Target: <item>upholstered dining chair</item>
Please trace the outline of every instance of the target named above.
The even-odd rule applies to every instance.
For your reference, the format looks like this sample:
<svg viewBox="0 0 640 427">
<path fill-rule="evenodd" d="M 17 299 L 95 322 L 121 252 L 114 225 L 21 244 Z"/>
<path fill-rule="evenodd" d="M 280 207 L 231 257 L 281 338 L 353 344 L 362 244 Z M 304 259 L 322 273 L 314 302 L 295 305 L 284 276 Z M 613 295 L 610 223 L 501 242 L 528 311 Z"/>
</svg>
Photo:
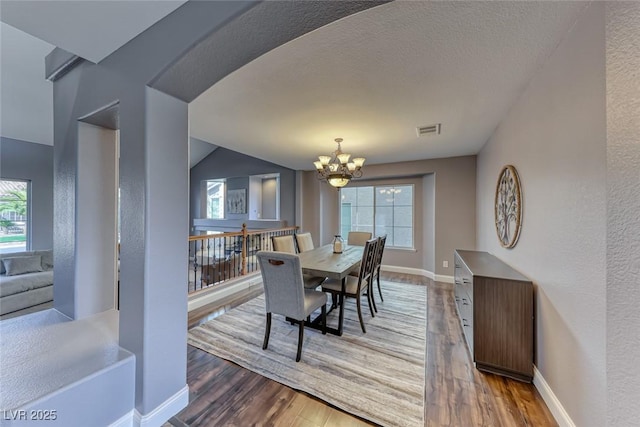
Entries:
<svg viewBox="0 0 640 427">
<path fill-rule="evenodd" d="M 273 250 L 279 252 L 283 252 L 293 254 L 297 253 L 294 239 L 294 235 L 285 235 L 281 236 L 272 236 L 272 244 Z"/>
<path fill-rule="evenodd" d="M 365 246 L 365 243 L 372 238 L 372 233 L 370 232 L 354 231 L 350 231 L 348 234 L 347 244 L 357 246 Z"/>
<path fill-rule="evenodd" d="M 261 251 L 256 254 L 260 267 L 265 297 L 266 323 L 263 345 L 264 351 L 268 348 L 271 326 L 271 319 L 273 313 L 285 316 L 290 320 L 298 323 L 299 329 L 296 362 L 300 362 L 304 337 L 304 322 L 316 309 L 321 308 L 322 333 L 326 335 L 326 307 L 327 297 L 325 293 L 304 288 L 300 261 L 297 255 L 280 252 Z"/>
<path fill-rule="evenodd" d="M 294 235 L 286 235 L 282 236 L 272 236 L 272 246 L 274 251 L 287 253 L 291 254 L 295 254 L 297 253 L 294 239 Z M 304 287 L 307 289 L 314 289 L 324 282 L 325 277 L 315 276 L 305 274 L 303 275 Z"/>
<path fill-rule="evenodd" d="M 305 252 L 314 249 L 314 245 L 310 231 L 304 233 L 298 233 L 295 235 L 299 252 Z"/>
<path fill-rule="evenodd" d="M 366 292 L 369 307 L 372 317 L 375 317 L 372 302 L 372 274 L 375 263 L 375 257 L 378 243 L 378 239 L 374 238 L 365 242 L 362 258 L 360 264 L 360 272 L 358 277 L 350 276 L 346 276 L 345 281 L 345 297 L 356 298 L 357 310 L 360 323 L 363 333 L 367 333 L 362 314 L 361 303 L 361 298 Z M 337 279 L 327 279 L 322 286 L 323 292 L 330 292 L 335 300 L 341 291 L 342 285 L 342 281 Z"/>
</svg>

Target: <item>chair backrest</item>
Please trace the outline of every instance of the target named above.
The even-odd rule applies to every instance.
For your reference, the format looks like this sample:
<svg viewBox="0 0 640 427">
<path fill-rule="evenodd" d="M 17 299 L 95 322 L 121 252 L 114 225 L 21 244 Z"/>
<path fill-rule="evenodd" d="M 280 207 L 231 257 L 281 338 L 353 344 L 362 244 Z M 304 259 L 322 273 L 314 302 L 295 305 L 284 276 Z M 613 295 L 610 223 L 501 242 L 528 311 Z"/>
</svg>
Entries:
<svg viewBox="0 0 640 427">
<path fill-rule="evenodd" d="M 357 246 L 365 246 L 365 243 L 372 238 L 372 233 L 370 232 L 354 231 L 350 231 L 348 234 L 347 244 Z"/>
<path fill-rule="evenodd" d="M 301 265 L 297 255 L 280 252 L 261 251 L 256 254 L 259 264 L 262 277 L 265 299 L 266 312 L 284 315 L 299 320 L 304 319 L 304 288 Z"/>
<path fill-rule="evenodd" d="M 273 250 L 279 252 L 283 252 L 292 254 L 296 254 L 296 248 L 293 235 L 285 235 L 281 236 L 272 236 L 272 242 Z"/>
<path fill-rule="evenodd" d="M 376 257 L 375 266 L 374 268 L 378 269 L 380 268 L 383 256 L 383 252 L 385 247 L 387 235 L 385 233 L 385 235 L 378 237 L 378 243 Z"/>
<path fill-rule="evenodd" d="M 314 249 L 314 245 L 310 231 L 305 233 L 300 233 L 296 234 L 296 239 L 298 247 L 299 252 L 305 252 Z"/>
<path fill-rule="evenodd" d="M 366 241 L 364 247 L 363 254 L 360 265 L 359 280 L 359 285 L 364 280 L 370 280 L 375 266 L 376 257 L 377 253 L 378 242 L 379 238 L 374 238 Z"/>
</svg>

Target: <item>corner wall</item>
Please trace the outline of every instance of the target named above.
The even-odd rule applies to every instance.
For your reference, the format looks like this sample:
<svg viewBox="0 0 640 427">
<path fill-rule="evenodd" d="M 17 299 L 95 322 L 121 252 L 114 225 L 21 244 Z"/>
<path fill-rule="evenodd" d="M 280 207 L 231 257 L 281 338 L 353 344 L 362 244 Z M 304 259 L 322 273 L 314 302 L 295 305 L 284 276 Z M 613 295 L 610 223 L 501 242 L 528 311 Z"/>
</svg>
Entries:
<svg viewBox="0 0 640 427">
<path fill-rule="evenodd" d="M 8 138 L 0 137 L 0 174 L 2 178 L 31 180 L 31 250 L 53 249 L 53 146 L 46 145 Z"/>
<path fill-rule="evenodd" d="M 606 242 L 606 148 L 604 4 L 596 2 L 587 7 L 574 27 L 535 76 L 478 156 L 477 193 L 477 249 L 492 253 L 530 278 L 535 285 L 536 366 L 575 424 L 582 427 L 605 425 L 606 403 L 606 346 L 605 332 L 606 310 L 605 276 Z M 502 249 L 497 238 L 494 223 L 494 201 L 497 178 L 502 167 L 507 164 L 515 165 L 520 177 L 523 194 L 523 223 L 519 241 L 514 249 Z"/>
<path fill-rule="evenodd" d="M 640 301 L 640 112 L 640 7 L 640 2 L 606 2 L 607 134 L 607 252 L 606 257 L 607 275 L 606 279 L 607 337 L 607 426 L 628 426 L 637 424 L 640 417 L 640 406 L 637 401 L 640 394 L 640 370 L 637 365 L 640 358 L 640 312 L 637 307 Z"/>
</svg>

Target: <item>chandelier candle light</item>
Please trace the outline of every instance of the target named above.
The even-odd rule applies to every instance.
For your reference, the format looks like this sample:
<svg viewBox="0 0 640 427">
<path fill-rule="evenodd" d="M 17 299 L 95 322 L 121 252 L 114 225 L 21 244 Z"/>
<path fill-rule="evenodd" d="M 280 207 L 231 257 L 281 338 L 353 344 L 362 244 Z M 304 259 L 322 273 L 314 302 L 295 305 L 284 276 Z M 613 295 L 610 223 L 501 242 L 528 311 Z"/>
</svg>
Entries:
<svg viewBox="0 0 640 427">
<path fill-rule="evenodd" d="M 327 181 L 332 186 L 338 188 L 344 187 L 349 183 L 351 179 L 360 178 L 362 175 L 362 167 L 366 158 L 355 158 L 349 161 L 351 155 L 342 152 L 341 147 L 342 138 L 336 138 L 335 141 L 338 145 L 337 150 L 333 152 L 331 156 L 318 156 L 319 160 L 314 162 L 318 175 L 318 179 Z"/>
</svg>

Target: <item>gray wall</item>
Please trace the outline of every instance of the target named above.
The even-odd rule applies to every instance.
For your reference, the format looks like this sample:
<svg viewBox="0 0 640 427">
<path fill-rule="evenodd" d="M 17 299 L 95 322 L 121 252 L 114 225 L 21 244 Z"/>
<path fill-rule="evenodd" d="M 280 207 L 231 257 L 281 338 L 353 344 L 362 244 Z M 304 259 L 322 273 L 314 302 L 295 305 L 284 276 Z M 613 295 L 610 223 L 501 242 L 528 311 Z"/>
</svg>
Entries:
<svg viewBox="0 0 640 427">
<path fill-rule="evenodd" d="M 422 218 L 417 218 L 416 221 L 422 221 L 423 233 L 423 264 L 425 270 L 435 272 L 435 174 L 428 174 L 423 177 L 422 183 L 423 195 L 423 214 Z"/>
<path fill-rule="evenodd" d="M 288 226 L 295 225 L 295 171 L 290 169 L 227 149 L 220 147 L 191 169 L 190 176 L 190 213 L 191 225 L 193 220 L 201 217 L 202 196 L 201 185 L 202 181 L 213 179 L 233 177 L 242 177 L 243 185 L 238 185 L 228 180 L 228 189 L 245 188 L 249 189 L 249 183 L 248 176 L 275 173 L 280 173 L 280 219 L 287 222 Z M 231 215 L 229 219 L 249 218 L 248 212 L 246 215 Z M 247 203 L 249 200 L 249 194 L 247 194 Z"/>
<path fill-rule="evenodd" d="M 278 190 L 278 179 L 274 178 L 267 179 L 262 179 L 262 209 L 261 218 L 266 219 L 275 219 L 277 215 L 277 206 L 276 206 Z"/>
<path fill-rule="evenodd" d="M 532 80 L 478 156 L 477 201 L 477 249 L 491 252 L 531 279 L 535 283 L 536 366 L 577 426 L 605 426 L 607 396 L 605 323 L 606 295 L 605 281 L 606 237 L 606 173 L 605 48 L 604 3 L 595 3 L 587 8 L 569 34 Z M 517 246 L 511 250 L 502 248 L 496 235 L 494 220 L 494 198 L 498 174 L 505 164 L 515 165 L 520 177 L 523 194 L 523 226 Z M 624 327 L 627 332 L 633 330 L 628 323 Z"/>
<path fill-rule="evenodd" d="M 27 180 L 31 180 L 31 249 L 36 250 L 53 248 L 53 146 L 0 137 L 0 177 Z"/>
<path fill-rule="evenodd" d="M 611 426 L 628 426 L 637 424 L 640 417 L 640 406 L 637 398 L 640 394 L 640 370 L 637 365 L 640 358 L 640 315 L 637 309 L 640 302 L 640 142 L 640 90 L 638 69 L 640 71 L 640 2 L 606 2 L 606 68 L 607 142 L 606 146 L 607 162 L 607 205 L 608 209 L 606 266 L 607 352 L 607 424 Z"/>
<path fill-rule="evenodd" d="M 76 309 L 76 319 L 93 315 L 115 307 L 116 284 L 117 204 L 117 131 L 80 122 L 78 126 L 78 161 L 76 191 L 76 197 L 81 200 L 76 209 L 77 228 L 92 232 L 76 233 L 76 280 L 80 283 L 90 283 L 90 286 L 79 286 L 76 290 L 76 297 L 83 302 Z"/>
<path fill-rule="evenodd" d="M 475 249 L 475 210 L 476 160 L 475 156 L 460 157 L 373 165 L 365 166 L 364 171 L 366 179 L 357 180 L 348 185 L 365 185 L 389 183 L 415 183 L 415 212 L 414 231 L 416 252 L 390 249 L 385 251 L 385 264 L 426 270 L 442 275 L 453 276 L 453 254 L 455 249 Z M 321 238 L 319 244 L 328 244 L 338 229 L 339 219 L 339 193 L 332 187 L 316 179 L 315 172 L 304 172 L 301 182 L 303 186 L 300 214 L 302 228 Z M 444 260 L 449 261 L 449 268 L 442 267 Z M 314 227 L 314 221 L 320 225 Z"/>
</svg>

